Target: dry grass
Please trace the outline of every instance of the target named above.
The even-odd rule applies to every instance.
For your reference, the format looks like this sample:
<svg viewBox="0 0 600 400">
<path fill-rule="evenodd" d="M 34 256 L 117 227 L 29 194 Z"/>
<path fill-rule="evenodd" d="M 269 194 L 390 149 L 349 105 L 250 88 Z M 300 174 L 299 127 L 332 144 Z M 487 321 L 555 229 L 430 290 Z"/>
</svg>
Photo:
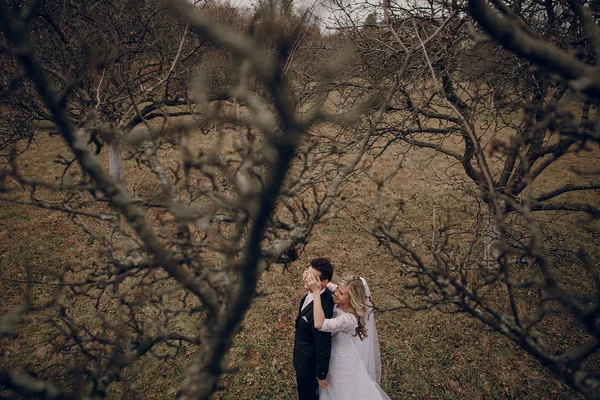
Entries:
<svg viewBox="0 0 600 400">
<path fill-rule="evenodd" d="M 504 338 L 465 316 L 432 310 L 427 312 L 392 311 L 378 314 L 377 321 L 381 344 L 383 368 L 383 389 L 394 399 L 577 399 L 578 395 L 555 379 L 533 359 Z M 399 268 L 368 234 L 357 228 L 354 218 L 367 215 L 364 211 L 373 201 L 376 185 L 369 183 L 351 188 L 360 191 L 360 196 L 350 201 L 341 217 L 317 228 L 300 260 L 284 271 L 276 265 L 262 276 L 263 294 L 255 300 L 236 339 L 228 361 L 232 371 L 223 377 L 221 390 L 215 395 L 215 399 L 294 399 L 296 394 L 294 371 L 292 366 L 293 326 L 298 303 L 304 293 L 300 281 L 301 270 L 312 257 L 328 256 L 336 266 L 335 279 L 349 273 L 360 274 L 368 280 L 376 303 L 383 310 L 399 305 L 396 296 L 406 295 L 402 286 L 406 280 Z M 0 312 L 4 314 L 11 306 L 21 303 L 24 284 L 15 281 L 25 279 L 25 266 L 30 265 L 33 277 L 41 281 L 51 281 L 55 272 L 68 264 L 86 264 L 98 257 L 95 248 L 89 247 L 82 233 L 63 215 L 29 207 L 0 203 Z M 435 177 L 443 171 L 448 171 L 447 161 L 427 151 L 410 153 L 385 193 L 387 201 L 407 200 L 407 208 L 402 217 L 404 223 L 426 229 L 431 224 L 433 209 L 447 195 L 447 188 Z M 42 313 L 36 318 L 29 318 L 20 325 L 17 336 L 0 341 L 0 362 L 5 366 L 39 369 L 53 361 L 45 359 L 43 340 L 50 329 L 44 319 L 52 314 Z M 135 374 L 139 377 L 140 391 L 146 399 L 170 398 L 184 377 L 187 360 L 192 354 L 192 349 L 166 361 L 148 358 Z M 61 168 L 51 162 L 62 147 L 59 138 L 40 135 L 23 160 L 25 173 L 52 179 Z M 377 160 L 376 168 L 383 176 L 394 169 L 399 160 L 397 155 L 389 154 Z M 150 175 L 139 185 L 139 192 L 151 193 L 154 181 Z M 52 287 L 41 286 L 35 290 L 37 299 L 45 298 Z M 128 187 L 139 184 L 139 174 L 128 174 Z M 112 387 L 111 397 L 121 397 L 121 386 Z M 125 166 L 128 171 L 136 171 L 132 163 Z M 199 328 L 193 325 L 184 327 L 190 331 Z M 565 220 L 565 224 L 576 224 L 575 220 Z"/>
</svg>

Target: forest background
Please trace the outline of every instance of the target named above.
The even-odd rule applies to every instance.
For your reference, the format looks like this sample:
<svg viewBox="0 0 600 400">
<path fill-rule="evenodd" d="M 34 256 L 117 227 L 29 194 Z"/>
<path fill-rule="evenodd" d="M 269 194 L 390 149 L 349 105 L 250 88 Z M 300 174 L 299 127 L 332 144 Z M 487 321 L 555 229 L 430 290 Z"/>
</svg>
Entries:
<svg viewBox="0 0 600 400">
<path fill-rule="evenodd" d="M 383 389 L 393 398 L 570 398 L 600 398 L 600 277 L 598 248 L 600 121 L 597 111 L 600 86 L 596 55 L 600 47 L 600 2 L 579 0 L 507 1 L 327 2 L 331 20 L 326 33 L 311 9 L 298 7 L 288 0 L 258 4 L 251 10 L 211 1 L 3 0 L 0 4 L 1 25 L 0 154 L 4 166 L 0 175 L 0 397 L 5 398 L 150 398 L 283 399 L 295 397 L 295 380 L 291 360 L 294 317 L 302 294 L 301 272 L 313 257 L 328 256 L 336 267 L 334 280 L 349 273 L 365 276 L 373 294 L 382 353 Z"/>
</svg>

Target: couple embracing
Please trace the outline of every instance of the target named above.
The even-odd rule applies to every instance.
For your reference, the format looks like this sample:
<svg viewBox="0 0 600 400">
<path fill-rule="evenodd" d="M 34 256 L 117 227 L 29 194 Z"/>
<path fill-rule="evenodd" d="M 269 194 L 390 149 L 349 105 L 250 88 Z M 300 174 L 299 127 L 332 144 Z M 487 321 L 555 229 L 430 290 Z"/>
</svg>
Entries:
<svg viewBox="0 0 600 400">
<path fill-rule="evenodd" d="M 299 400 L 388 400 L 389 398 L 379 386 L 381 369 L 379 346 L 368 285 L 363 278 L 352 276 L 342 278 L 337 285 L 331 283 L 333 275 L 333 267 L 327 258 L 315 258 L 303 273 L 303 285 L 309 292 L 301 301 L 298 315 L 296 319 L 293 362 L 296 372 Z"/>
</svg>

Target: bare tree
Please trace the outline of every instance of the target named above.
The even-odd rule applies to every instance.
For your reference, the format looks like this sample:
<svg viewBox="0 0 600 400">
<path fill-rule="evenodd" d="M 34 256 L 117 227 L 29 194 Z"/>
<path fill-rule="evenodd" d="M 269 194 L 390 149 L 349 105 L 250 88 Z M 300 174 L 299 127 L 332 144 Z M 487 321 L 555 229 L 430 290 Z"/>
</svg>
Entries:
<svg viewBox="0 0 600 400">
<path fill-rule="evenodd" d="M 22 78 L 39 97 L 38 114 L 43 111 L 54 124 L 71 155 L 62 155 L 66 173 L 58 183 L 24 174 L 16 158 L 2 173 L 1 200 L 65 213 L 89 238 L 91 245 L 104 255 L 91 265 L 73 263 L 52 282 L 37 280 L 31 268 L 27 279 L 10 278 L 27 286 L 24 304 L 13 308 L 1 321 L 1 335 L 12 337 L 28 313 L 40 319 L 49 313 L 48 344 L 60 359 L 51 361 L 35 374 L 0 368 L 0 385 L 13 393 L 51 398 L 103 398 L 121 380 L 125 398 L 139 397 L 138 378 L 148 357 L 170 359 L 187 350 L 195 354 L 177 391 L 179 398 L 211 398 L 225 367 L 226 356 L 256 293 L 259 276 L 272 264 L 294 261 L 316 225 L 336 215 L 339 205 L 334 204 L 346 182 L 356 178 L 377 123 L 357 137 L 351 129 L 369 107 L 377 106 L 380 119 L 396 91 L 401 73 L 380 98 L 379 92 L 346 116 L 332 115 L 324 106 L 340 61 L 322 66 L 321 76 L 311 76 L 311 93 L 293 93 L 285 71 L 295 69 L 289 62 L 304 26 L 280 35 L 271 57 L 265 53 L 264 39 L 226 29 L 186 2 L 174 2 L 180 48 L 165 43 L 169 61 L 164 81 L 128 82 L 116 74 L 114 88 L 107 81 L 106 66 L 88 84 L 94 91 L 82 95 L 77 73 L 61 77 L 47 64 L 53 57 L 41 57 L 30 31 L 39 15 L 39 2 L 29 1 L 13 10 L 4 2 L 0 3 L 6 51 L 20 63 Z M 105 170 L 87 143 L 96 130 L 121 138 L 135 161 L 151 175 L 153 184 L 133 199 L 115 177 Z M 183 60 L 200 45 L 187 47 L 186 36 L 193 33 L 200 43 L 208 42 L 221 49 L 226 75 L 229 85 L 216 88 L 210 78 L 196 83 L 197 89 L 178 72 Z M 191 104 L 183 112 L 193 115 L 193 119 L 177 119 L 170 108 L 181 96 Z M 110 48 L 96 55 L 117 71 L 135 67 L 112 60 Z M 81 116 L 65 100 L 79 97 L 91 102 Z M 149 16 L 162 13 L 161 3 L 145 2 Z M 39 297 L 33 289 L 39 285 L 52 287 L 51 296 Z M 123 136 L 124 120 L 130 128 L 138 120 L 144 126 Z M 105 108 L 113 124 L 96 125 Z M 233 102 L 215 103 L 210 91 L 215 91 Z M 52 382 L 53 374 L 72 378 L 64 382 Z M 265 95 L 259 95 L 249 87 L 261 87 Z M 143 39 L 136 45 L 143 50 L 147 45 Z M 143 97 L 161 92 L 159 98 Z M 120 55 L 136 54 L 135 48 Z M 190 323 L 199 328 L 190 332 Z"/>
<path fill-rule="evenodd" d="M 550 368 L 556 375 L 589 398 L 600 398 L 597 364 L 600 346 L 600 288 L 595 220 L 600 212 L 594 192 L 600 188 L 596 171 L 581 171 L 567 182 L 554 178 L 544 190 L 538 189 L 558 165 L 568 165 L 567 158 L 581 157 L 597 143 L 597 117 L 593 115 L 598 100 L 591 75 L 596 67 L 594 44 L 598 35 L 593 6 L 582 3 L 490 2 L 469 1 L 469 11 L 493 37 L 514 54 L 487 40 L 461 9 L 430 48 L 422 47 L 421 67 L 410 71 L 377 131 L 384 144 L 372 148 L 384 152 L 402 143 L 406 149 L 430 149 L 449 160 L 451 177 L 455 190 L 472 199 L 471 206 L 446 204 L 447 222 L 433 225 L 433 239 L 403 224 L 402 215 L 408 205 L 393 206 L 382 201 L 373 207 L 374 226 L 364 225 L 402 266 L 404 273 L 413 278 L 408 285 L 416 297 L 405 299 L 407 307 L 418 309 L 434 307 L 450 312 L 465 312 L 502 333 Z M 374 33 L 352 29 L 357 45 L 366 52 L 401 53 L 408 42 L 418 46 L 457 5 L 432 2 L 428 5 L 390 6 L 388 24 Z M 542 229 L 545 212 L 582 214 L 584 231 L 573 233 L 576 245 L 567 245 L 550 225 L 552 234 Z M 385 68 L 381 55 L 378 61 L 368 60 L 379 69 L 371 70 L 365 60 L 366 76 L 383 77 L 396 67 Z M 569 338 L 559 341 L 544 332 L 546 325 L 568 320 L 560 326 Z M 380 190 L 387 184 L 385 180 L 377 180 Z M 575 281 L 568 276 L 573 272 L 579 277 Z M 379 45 L 362 45 L 373 40 Z"/>
<path fill-rule="evenodd" d="M 207 41 L 197 37 L 185 23 L 168 12 L 166 2 L 158 0 L 140 2 L 134 1 L 61 2 L 45 0 L 35 6 L 29 21 L 31 43 L 57 89 L 64 98 L 60 100 L 68 105 L 70 116 L 77 126 L 85 126 L 97 153 L 106 143 L 111 174 L 123 182 L 123 169 L 120 146 L 123 139 L 131 130 L 143 122 L 166 116 L 193 114 L 188 92 L 189 79 L 199 67 L 203 53 L 212 50 Z M 14 62 L 14 54 L 7 52 L 3 61 L 12 68 L 7 78 L 15 83 L 4 87 L 13 95 L 4 97 L 4 102 L 11 110 L 34 117 L 38 121 L 52 121 L 52 117 L 42 99 L 37 96 L 30 83 Z M 10 3 L 13 13 L 22 9 L 27 3 L 16 1 Z"/>
</svg>

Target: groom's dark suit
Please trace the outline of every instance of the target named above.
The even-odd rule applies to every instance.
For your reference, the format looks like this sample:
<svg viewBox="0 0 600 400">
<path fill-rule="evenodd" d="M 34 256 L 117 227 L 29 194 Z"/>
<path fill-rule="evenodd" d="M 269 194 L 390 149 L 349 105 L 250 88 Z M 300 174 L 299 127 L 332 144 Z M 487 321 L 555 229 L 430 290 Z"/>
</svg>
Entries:
<svg viewBox="0 0 600 400">
<path fill-rule="evenodd" d="M 328 372 L 331 348 L 331 334 L 326 332 L 321 332 L 314 327 L 313 302 L 311 302 L 303 309 L 302 309 L 306 296 L 304 296 L 300 302 L 299 310 L 295 325 L 295 334 L 293 360 L 293 365 L 296 371 L 299 399 L 302 400 L 311 400 L 318 399 L 318 386 L 317 379 L 322 380 L 326 378 Z M 332 318 L 334 303 L 332 295 L 327 289 L 320 295 L 325 318 Z"/>
</svg>

